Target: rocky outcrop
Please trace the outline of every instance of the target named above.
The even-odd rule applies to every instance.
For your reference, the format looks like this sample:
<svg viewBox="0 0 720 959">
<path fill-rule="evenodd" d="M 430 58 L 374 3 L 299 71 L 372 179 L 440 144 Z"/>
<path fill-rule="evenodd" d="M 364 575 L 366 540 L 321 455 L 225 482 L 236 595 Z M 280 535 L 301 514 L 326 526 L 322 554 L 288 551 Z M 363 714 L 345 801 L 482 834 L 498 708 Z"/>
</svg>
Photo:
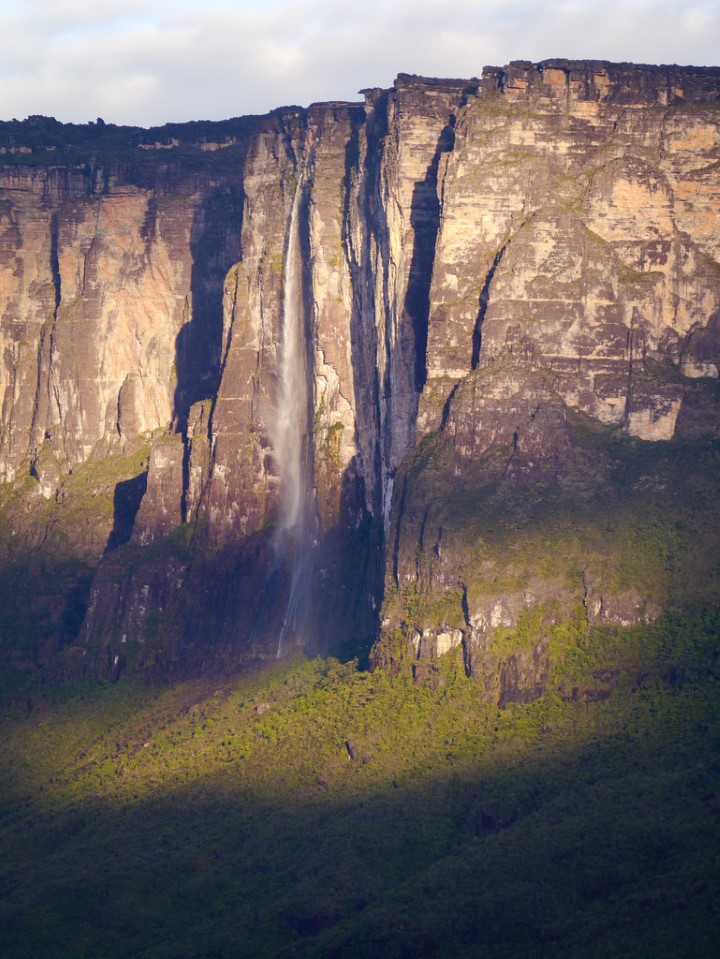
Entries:
<svg viewBox="0 0 720 959">
<path fill-rule="evenodd" d="M 666 360 L 686 376 L 714 375 L 714 362 L 705 343 L 718 309 L 717 242 L 711 226 L 719 130 L 711 109 L 703 106 L 717 96 L 717 74 L 708 71 L 679 75 L 670 71 L 551 61 L 487 73 L 482 94 L 469 100 L 455 128 L 455 146 L 441 169 L 442 219 L 433 274 L 428 340 L 429 383 L 422 420 L 425 429 L 435 428 L 449 386 L 472 368 L 486 368 L 503 360 L 552 370 L 553 386 L 566 403 L 609 424 L 621 424 L 633 435 L 648 439 L 671 439 L 684 393 L 680 382 L 646 390 L 643 381 L 647 359 Z"/>
<path fill-rule="evenodd" d="M 305 549 L 311 557 L 309 646 L 366 648 L 375 636 L 383 591 L 389 589 L 375 662 L 426 661 L 462 649 L 467 672 L 485 676 L 489 696 L 505 703 L 529 698 L 544 688 L 550 674 L 554 632 L 585 600 L 586 622 L 638 622 L 667 605 L 667 594 L 648 573 L 616 583 L 596 562 L 538 576 L 539 552 L 518 563 L 476 549 L 495 512 L 522 510 L 514 529 L 528 529 L 530 489 L 559 490 L 581 510 L 610 487 L 624 505 L 630 443 L 700 442 L 718 435 L 720 253 L 715 226 L 720 195 L 720 70 L 553 60 L 486 69 L 481 79 L 436 81 L 400 74 L 391 90 L 366 89 L 364 103 L 285 108 L 263 118 L 142 131 L 61 127 L 39 118 L 1 128 L 4 241 L 0 277 L 3 399 L 0 464 L 8 484 L 32 474 L 40 496 L 52 502 L 68 471 L 89 460 L 150 442 L 149 471 L 129 543 L 114 538 L 95 580 L 80 645 L 105 662 L 237 665 L 246 659 L 273 655 L 292 583 L 292 556 L 279 557 L 275 532 L 283 478 L 273 448 L 291 220 L 295 209 L 302 262 L 303 371 L 307 384 L 302 469 L 312 513 Z M 523 617 L 543 609 L 531 643 L 514 647 L 496 631 L 522 629 Z"/>
</svg>

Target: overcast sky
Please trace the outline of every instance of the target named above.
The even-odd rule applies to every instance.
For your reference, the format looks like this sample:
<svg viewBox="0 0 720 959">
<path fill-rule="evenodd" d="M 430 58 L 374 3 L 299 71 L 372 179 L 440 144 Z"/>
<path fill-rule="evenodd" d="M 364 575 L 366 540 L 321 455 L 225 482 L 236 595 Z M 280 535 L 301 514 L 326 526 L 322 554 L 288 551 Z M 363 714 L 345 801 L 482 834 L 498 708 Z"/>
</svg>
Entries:
<svg viewBox="0 0 720 959">
<path fill-rule="evenodd" d="M 716 65 L 720 59 L 720 2 L 685 0 L 567 0 L 563 2 L 524 0 L 377 0 L 325 2 L 318 0 L 55 0 L 0 0 L 0 120 L 42 113 L 64 121 L 83 122 L 102 116 L 107 122 L 146 125 L 195 119 L 219 119 L 267 111 L 277 106 L 333 99 L 356 99 L 360 87 L 389 86 L 398 72 L 457 77 L 479 76 L 484 65 L 502 65 L 514 59 L 586 58 L 653 63 Z"/>
</svg>

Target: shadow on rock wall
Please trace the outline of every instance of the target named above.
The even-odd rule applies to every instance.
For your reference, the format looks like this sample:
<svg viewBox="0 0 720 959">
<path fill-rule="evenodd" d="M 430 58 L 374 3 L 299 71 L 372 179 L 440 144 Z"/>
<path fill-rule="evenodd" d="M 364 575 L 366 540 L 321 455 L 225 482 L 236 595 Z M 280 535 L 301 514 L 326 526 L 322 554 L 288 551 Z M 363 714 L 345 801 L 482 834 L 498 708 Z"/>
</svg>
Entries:
<svg viewBox="0 0 720 959">
<path fill-rule="evenodd" d="M 177 339 L 176 352 L 177 384 L 174 403 L 177 427 L 181 432 L 186 429 L 190 406 L 200 400 L 215 397 L 219 384 L 223 321 L 223 291 L 225 278 L 230 267 L 240 259 L 240 245 L 244 200 L 244 193 L 240 185 L 227 185 L 210 193 L 198 207 L 193 220 L 190 243 L 192 257 L 190 318 L 181 329 Z"/>
</svg>

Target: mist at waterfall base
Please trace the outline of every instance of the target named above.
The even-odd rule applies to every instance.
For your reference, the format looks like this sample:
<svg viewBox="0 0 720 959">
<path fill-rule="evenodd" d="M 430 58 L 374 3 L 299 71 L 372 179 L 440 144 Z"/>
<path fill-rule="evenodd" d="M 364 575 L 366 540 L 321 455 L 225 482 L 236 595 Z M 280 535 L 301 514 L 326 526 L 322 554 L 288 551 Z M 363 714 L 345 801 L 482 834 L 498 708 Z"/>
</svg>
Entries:
<svg viewBox="0 0 720 959">
<path fill-rule="evenodd" d="M 278 526 L 273 542 L 275 576 L 286 570 L 289 576 L 289 592 L 283 621 L 278 640 L 277 657 L 281 657 L 290 647 L 304 645 L 309 600 L 312 539 L 310 519 L 310 494 L 304 462 L 303 449 L 307 428 L 308 390 L 306 362 L 300 211 L 304 186 L 300 177 L 296 187 L 291 212 L 283 280 L 283 302 L 278 360 L 278 378 L 276 407 L 271 432 L 274 452 L 281 483 Z"/>
</svg>

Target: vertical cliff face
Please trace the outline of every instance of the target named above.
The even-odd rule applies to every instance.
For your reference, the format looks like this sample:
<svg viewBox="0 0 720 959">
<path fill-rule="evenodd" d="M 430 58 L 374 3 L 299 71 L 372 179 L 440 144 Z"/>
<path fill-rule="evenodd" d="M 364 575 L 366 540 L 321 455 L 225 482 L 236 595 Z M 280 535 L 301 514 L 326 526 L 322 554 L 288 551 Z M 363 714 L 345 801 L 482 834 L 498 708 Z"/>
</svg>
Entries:
<svg viewBox="0 0 720 959">
<path fill-rule="evenodd" d="M 718 312 L 717 249 L 708 218 L 713 204 L 718 124 L 703 99 L 714 95 L 702 88 L 703 77 L 657 70 L 548 62 L 539 68 L 524 66 L 488 75 L 485 94 L 468 103 L 457 126 L 455 146 L 442 172 L 443 216 L 433 280 L 428 356 L 430 379 L 445 396 L 443 381 L 457 381 L 469 368 L 487 368 L 507 357 L 552 369 L 555 385 L 567 403 L 609 424 L 625 424 L 630 434 L 647 439 L 671 439 L 684 392 L 679 384 L 661 394 L 642 388 L 643 362 L 647 357 L 670 360 L 687 377 L 715 376 L 717 365 L 705 331 Z M 429 428 L 438 420 L 427 410 Z"/>
<path fill-rule="evenodd" d="M 468 84 L 401 77 L 392 91 L 366 91 L 366 105 L 323 104 L 284 120 L 251 146 L 245 170 L 246 205 L 241 260 L 228 276 L 222 380 L 212 420 L 216 468 L 210 480 L 209 523 L 235 537 L 257 529 L 272 516 L 278 492 L 268 433 L 276 387 L 284 257 L 287 253 L 290 212 L 298 177 L 305 183 L 300 209 L 305 260 L 304 292 L 312 402 L 308 427 L 308 456 L 312 461 L 321 525 L 326 530 L 338 521 L 344 483 L 363 487 L 356 495 L 371 515 L 381 509 L 388 482 L 413 443 L 418 400 L 425 378 L 425 344 L 435 241 L 439 223 L 437 176 L 440 155 L 451 147 L 454 117 Z M 243 434 L 252 445 L 242 449 L 224 436 Z M 227 458 L 255 464 L 254 470 L 232 469 Z M 253 491 L 227 487 L 226 482 L 253 484 Z M 251 512 L 236 517 L 232 510 L 244 502 Z"/>
<path fill-rule="evenodd" d="M 212 142 L 154 142 L 149 131 L 118 132 L 61 127 L 39 117 L 23 123 L 3 124 L 5 162 L 1 166 L 2 246 L 0 342 L 2 347 L 0 453 L 6 531 L 1 558 L 9 593 L 14 591 L 15 571 L 22 569 L 31 598 L 24 610 L 8 616 L 8 638 L 39 633 L 41 647 L 50 651 L 76 629 L 87 600 L 88 578 L 105 549 L 127 541 L 146 481 L 149 442 L 156 437 L 152 465 L 167 464 L 168 433 L 184 427 L 191 403 L 217 390 L 222 330 L 222 293 L 227 270 L 239 257 L 243 196 L 241 168 L 245 145 L 232 129 L 222 154 L 206 149 Z M 181 499 L 155 509 L 152 493 L 143 505 L 142 520 L 133 539 L 143 544 L 181 521 Z M 32 603 L 38 594 L 43 613 L 37 616 Z M 180 495 L 183 484 L 181 446 L 179 482 Z"/>
<path fill-rule="evenodd" d="M 238 225 L 241 214 L 242 191 L 239 175 L 225 184 L 221 197 L 198 178 L 183 176 L 158 186 L 142 186 L 120 170 L 19 170 L 5 173 L 2 183 L 5 227 L 3 338 L 2 468 L 5 479 L 12 480 L 28 456 L 41 473 L 50 457 L 63 469 L 86 461 L 93 452 L 114 448 L 182 419 L 195 393 L 213 395 L 219 364 L 221 292 L 226 270 L 239 253 Z M 54 479 L 40 480 L 48 495 Z"/>
<path fill-rule="evenodd" d="M 453 149 L 442 158 L 438 180 L 441 213 L 433 267 L 428 325 L 427 382 L 420 399 L 417 432 L 426 439 L 404 466 L 395 514 L 384 632 L 374 654 L 381 664 L 414 659 L 418 675 L 426 675 L 427 663 L 455 646 L 462 647 L 466 670 L 484 680 L 488 696 L 501 704 L 541 696 L 561 653 L 552 645 L 560 624 L 583 608 L 585 621 L 630 625 L 652 619 L 677 602 L 683 591 L 714 595 L 709 568 L 694 560 L 668 582 L 660 554 L 673 551 L 670 516 L 677 507 L 685 555 L 714 554 L 714 535 L 695 514 L 674 468 L 627 445 L 632 437 L 648 443 L 674 440 L 673 453 L 689 472 L 702 471 L 683 442 L 717 435 L 717 248 L 707 217 L 715 201 L 718 141 L 716 73 L 553 62 L 486 71 L 477 96 L 469 97 L 456 118 Z M 604 446 L 603 427 L 615 432 L 617 445 Z M 655 526 L 657 539 L 648 547 L 646 522 Z M 709 491 L 694 493 L 698 506 Z M 629 533 L 622 543 L 618 525 Z"/>
<path fill-rule="evenodd" d="M 440 212 L 437 188 L 437 174 L 441 156 L 452 147 L 455 115 L 472 85 L 464 81 L 426 81 L 401 74 L 392 91 L 366 91 L 366 122 L 362 137 L 350 200 L 348 239 L 357 302 L 356 309 L 361 333 L 375 342 L 374 373 L 377 378 L 377 422 L 364 430 L 377 449 L 374 482 L 374 501 L 388 514 L 394 474 L 414 441 L 418 399 L 425 380 L 429 291 Z"/>
<path fill-rule="evenodd" d="M 553 596 L 564 610 L 600 581 L 590 568 L 571 587 L 519 585 L 496 611 L 476 573 L 485 561 L 467 549 L 494 489 L 539 482 L 576 490 L 615 475 L 620 460 L 577 439 L 587 426 L 648 443 L 716 437 L 720 276 L 716 221 L 720 189 L 719 71 L 552 61 L 486 69 L 482 80 L 440 81 L 401 75 L 391 90 L 364 90 L 365 103 L 291 108 L 224 130 L 180 128 L 174 136 L 135 133 L 129 161 L 27 165 L 15 156 L 3 169 L 1 470 L 24 504 L 37 495 L 58 500 L 70 470 L 114 451 L 144 455 L 150 471 L 135 476 L 102 528 L 111 547 L 97 571 L 78 652 L 114 674 L 126 664 L 190 669 L 273 655 L 292 583 L 291 558 L 278 555 L 276 529 L 284 479 L 275 448 L 291 222 L 301 251 L 299 316 L 303 331 L 302 469 L 311 516 L 302 550 L 310 556 L 308 647 L 372 640 L 388 569 L 385 625 L 375 658 L 432 657 L 461 645 L 470 671 L 487 662 L 493 631 Z M 525 665 L 540 687 L 547 664 L 541 651 L 534 666 L 500 659 L 487 670 L 516 688 Z M 660 602 L 640 583 L 629 583 L 620 607 Z M 17 492 L 29 472 L 38 485 Z"/>
</svg>

